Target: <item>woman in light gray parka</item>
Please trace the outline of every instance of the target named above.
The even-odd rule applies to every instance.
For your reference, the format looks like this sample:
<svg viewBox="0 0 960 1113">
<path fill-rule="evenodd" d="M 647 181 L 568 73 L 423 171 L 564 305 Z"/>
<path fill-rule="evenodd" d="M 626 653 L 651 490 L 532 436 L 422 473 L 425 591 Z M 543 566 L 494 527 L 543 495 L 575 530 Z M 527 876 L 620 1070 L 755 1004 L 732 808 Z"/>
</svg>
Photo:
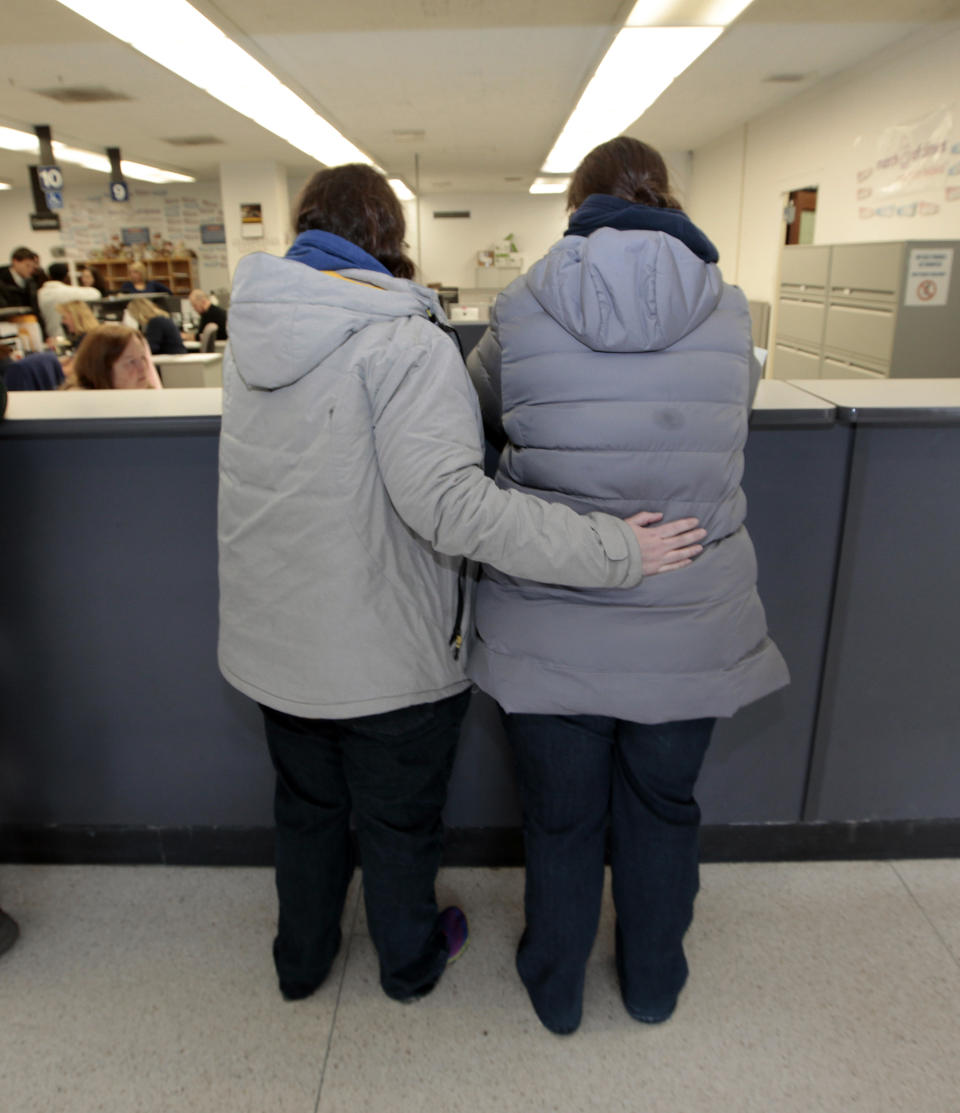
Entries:
<svg viewBox="0 0 960 1113">
<path fill-rule="evenodd" d="M 243 258 L 236 271 L 230 309 L 230 343 L 225 356 L 219 492 L 220 668 L 228 681 L 260 704 L 276 774 L 276 874 L 280 917 L 273 951 L 281 990 L 286 999 L 306 998 L 324 981 L 339 947 L 341 910 L 353 867 L 349 818 L 356 815 L 369 926 L 380 960 L 381 983 L 388 996 L 407 1001 L 428 992 L 466 940 L 466 920 L 457 908 L 438 913 L 433 889 L 442 845 L 441 811 L 469 687 L 459 647 L 465 600 L 460 553 L 517 575 L 584 587 L 629 587 L 657 571 L 683 567 L 700 551 L 695 519 L 655 525 L 658 513 L 638 514 L 630 524 L 602 513 L 579 516 L 568 508 L 499 489 L 481 473 L 481 416 L 456 343 L 437 326 L 444 318 L 434 293 L 412 282 L 413 264 L 403 253 L 403 210 L 383 176 L 363 165 L 322 170 L 309 181 L 296 207 L 297 238 L 284 259 L 261 253 Z"/>
<path fill-rule="evenodd" d="M 588 154 L 570 182 L 569 203 L 574 212 L 566 236 L 497 298 L 492 325 L 468 360 L 488 426 L 505 441 L 496 481 L 505 490 L 538 495 L 581 512 L 602 510 L 624 517 L 640 508 L 697 517 L 707 532 L 703 554 L 676 575 L 646 580 L 624 592 L 535 585 L 488 566 L 479 586 L 468 674 L 500 703 L 517 757 L 525 824 L 527 924 L 517 957 L 519 971 L 542 1023 L 557 1033 L 572 1032 L 580 1022 L 585 966 L 598 928 L 606 830 L 610 821 L 619 980 L 626 1009 L 637 1020 L 659 1022 L 671 1014 L 687 974 L 682 942 L 696 896 L 699 811 L 691 793 L 716 719 L 788 683 L 786 666 L 767 634 L 740 485 L 748 418 L 758 378 L 745 295 L 722 281 L 713 244 L 690 222 L 670 193 L 665 165 L 656 150 L 621 136 Z"/>
</svg>

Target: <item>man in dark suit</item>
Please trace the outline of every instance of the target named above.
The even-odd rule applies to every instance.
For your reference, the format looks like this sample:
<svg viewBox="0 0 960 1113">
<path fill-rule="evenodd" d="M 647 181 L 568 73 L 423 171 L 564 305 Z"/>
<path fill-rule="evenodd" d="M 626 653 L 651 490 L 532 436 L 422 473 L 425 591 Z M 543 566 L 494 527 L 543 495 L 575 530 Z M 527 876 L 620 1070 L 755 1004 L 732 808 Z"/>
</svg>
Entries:
<svg viewBox="0 0 960 1113">
<path fill-rule="evenodd" d="M 29 306 L 44 330 L 43 319 L 40 313 L 37 298 L 37 284 L 34 276 L 38 268 L 38 256 L 28 247 L 19 247 L 12 254 L 9 266 L 0 267 L 0 296 L 6 306 Z"/>
</svg>

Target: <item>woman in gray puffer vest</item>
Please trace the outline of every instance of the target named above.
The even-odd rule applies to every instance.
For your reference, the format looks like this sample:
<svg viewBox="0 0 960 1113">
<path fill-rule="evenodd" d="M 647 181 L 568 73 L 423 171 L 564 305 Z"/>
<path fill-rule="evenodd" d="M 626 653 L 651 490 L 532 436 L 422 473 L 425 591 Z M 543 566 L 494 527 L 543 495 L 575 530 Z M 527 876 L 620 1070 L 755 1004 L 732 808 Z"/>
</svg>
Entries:
<svg viewBox="0 0 960 1113">
<path fill-rule="evenodd" d="M 600 509 L 619 516 L 643 509 L 674 517 L 694 514 L 707 532 L 703 552 L 689 567 L 618 592 L 532 583 L 487 567 L 479 587 L 468 674 L 499 701 L 518 762 L 527 858 L 526 927 L 516 961 L 540 1020 L 555 1033 L 572 1032 L 580 1022 L 585 968 L 596 933 L 601 903 L 606 827 L 610 824 L 618 974 L 626 1011 L 643 1022 L 669 1018 L 688 974 L 682 944 L 698 886 L 698 808 L 692 792 L 716 720 L 788 683 L 787 666 L 769 637 L 757 589 L 755 553 L 744 525 L 746 501 L 740 486 L 749 413 L 758 378 L 745 296 L 721 280 L 715 248 L 671 197 L 665 164 L 656 150 L 622 136 L 588 154 L 570 182 L 569 205 L 575 210 L 564 238 L 498 297 L 490 327 L 468 361 L 489 429 L 505 441 L 496 480 L 502 488 L 546 497 L 581 512 Z"/>
</svg>

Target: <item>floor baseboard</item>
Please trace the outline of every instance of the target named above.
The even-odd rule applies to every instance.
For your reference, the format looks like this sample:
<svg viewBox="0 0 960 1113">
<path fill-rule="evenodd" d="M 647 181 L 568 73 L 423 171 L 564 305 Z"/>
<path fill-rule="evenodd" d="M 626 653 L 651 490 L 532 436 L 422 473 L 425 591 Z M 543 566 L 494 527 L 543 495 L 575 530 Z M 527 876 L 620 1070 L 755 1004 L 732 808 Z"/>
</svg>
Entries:
<svg viewBox="0 0 960 1113">
<path fill-rule="evenodd" d="M 271 866 L 273 861 L 273 828 L 36 826 L 0 825 L 0 861 L 8 863 L 63 864 L 150 864 L 204 866 Z M 960 857 L 960 819 L 709 825 L 701 830 L 701 858 L 703 862 L 845 860 Z M 512 828 L 448 829 L 444 865 L 498 867 L 523 865 L 522 831 Z"/>
</svg>

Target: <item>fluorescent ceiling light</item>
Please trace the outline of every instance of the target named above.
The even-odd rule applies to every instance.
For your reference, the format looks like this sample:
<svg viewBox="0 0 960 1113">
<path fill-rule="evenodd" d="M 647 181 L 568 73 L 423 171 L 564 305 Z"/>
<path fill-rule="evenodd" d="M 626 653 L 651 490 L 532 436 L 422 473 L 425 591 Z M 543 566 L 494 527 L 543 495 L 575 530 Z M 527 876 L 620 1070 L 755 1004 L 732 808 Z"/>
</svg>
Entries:
<svg viewBox="0 0 960 1113">
<path fill-rule="evenodd" d="M 534 194 L 557 194 L 565 192 L 569 185 L 570 177 L 554 178 L 537 177 L 530 187 L 529 193 Z"/>
<path fill-rule="evenodd" d="M 593 147 L 619 134 L 645 112 L 671 83 L 722 34 L 724 27 L 740 15 L 752 0 L 639 0 L 601 62 L 544 163 L 542 171 L 546 173 L 570 173 Z"/>
<path fill-rule="evenodd" d="M 0 180 L 0 191 L 7 190 L 12 190 L 12 184 Z"/>
<path fill-rule="evenodd" d="M 638 0 L 625 23 L 625 27 L 648 26 L 727 26 L 737 18 L 753 0 Z"/>
<path fill-rule="evenodd" d="M 394 192 L 401 202 L 407 202 L 415 200 L 415 195 L 401 178 L 390 178 L 388 181 Z"/>
<path fill-rule="evenodd" d="M 544 163 L 542 170 L 547 173 L 571 172 L 592 148 L 619 134 L 642 114 L 680 74 L 720 36 L 723 27 L 627 27 L 619 33 L 604 57 Z"/>
<path fill-rule="evenodd" d="M 54 155 L 58 163 L 64 162 L 82 166 L 88 169 L 107 174 L 111 174 L 111 164 L 106 155 L 80 148 L 76 148 L 54 140 L 52 146 Z M 131 161 L 121 160 L 121 171 L 126 178 L 160 184 L 174 182 L 191 182 L 196 180 L 191 176 Z M 39 156 L 40 150 L 39 141 L 35 134 L 6 127 L 0 127 L 0 148 L 32 154 Z"/>
<path fill-rule="evenodd" d="M 327 166 L 348 162 L 375 163 L 243 49 L 185 0 L 151 0 L 149 6 L 132 0 L 58 0 L 62 4 L 148 57 Z"/>
<path fill-rule="evenodd" d="M 6 127 L 0 127 L 0 147 L 8 150 L 35 153 L 39 151 L 39 142 L 35 134 L 29 133 Z"/>
</svg>

